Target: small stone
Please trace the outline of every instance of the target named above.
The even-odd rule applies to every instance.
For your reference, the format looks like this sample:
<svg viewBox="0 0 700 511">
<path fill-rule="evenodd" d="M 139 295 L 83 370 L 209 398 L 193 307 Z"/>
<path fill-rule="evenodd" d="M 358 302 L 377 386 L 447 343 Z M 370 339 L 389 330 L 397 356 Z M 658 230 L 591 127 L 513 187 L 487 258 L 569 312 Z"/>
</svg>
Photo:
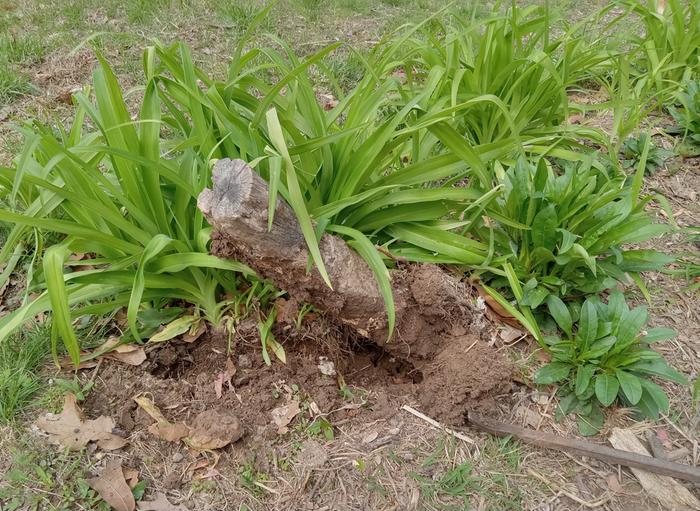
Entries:
<svg viewBox="0 0 700 511">
<path fill-rule="evenodd" d="M 238 367 L 242 369 L 248 369 L 252 367 L 252 361 L 249 355 L 244 354 L 240 355 L 239 354 L 237 367 Z"/>
<path fill-rule="evenodd" d="M 324 356 L 319 357 L 319 362 L 318 366 L 319 370 L 323 375 L 330 376 L 335 376 L 336 374 L 334 363 Z"/>
<path fill-rule="evenodd" d="M 184 459 L 184 455 L 182 453 L 178 452 L 176 452 L 172 457 L 172 461 L 175 463 L 179 463 Z"/>
</svg>

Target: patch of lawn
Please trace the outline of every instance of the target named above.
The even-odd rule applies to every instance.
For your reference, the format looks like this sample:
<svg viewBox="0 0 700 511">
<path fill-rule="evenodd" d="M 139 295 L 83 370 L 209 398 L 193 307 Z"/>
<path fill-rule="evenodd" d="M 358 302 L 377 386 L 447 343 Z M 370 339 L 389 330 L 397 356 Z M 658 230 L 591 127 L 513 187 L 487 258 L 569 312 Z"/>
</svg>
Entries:
<svg viewBox="0 0 700 511">
<path fill-rule="evenodd" d="M 455 438 L 447 437 L 439 441 L 434 451 L 424 460 L 420 469 L 410 474 L 420 485 L 422 498 L 437 510 L 454 511 L 471 508 L 471 504 L 474 500 L 485 499 L 486 509 L 515 511 L 522 508 L 523 492 L 508 482 L 508 474 L 518 471 L 522 458 L 520 447 L 509 439 L 489 439 L 484 446 L 481 455 L 478 459 L 467 459 L 458 463 L 454 460 L 457 446 Z"/>
<path fill-rule="evenodd" d="M 33 396 L 41 388 L 41 380 L 37 373 L 49 352 L 50 336 L 50 330 L 48 325 L 37 325 L 29 329 L 19 331 L 4 342 L 0 343 L 0 421 L 5 422 L 12 420 L 19 410 L 30 402 Z"/>
<path fill-rule="evenodd" d="M 21 436 L 16 445 L 10 445 L 11 467 L 0 481 L 0 501 L 3 505 L 2 509 L 7 511 L 24 510 L 68 511 L 78 509 L 88 509 L 98 511 L 108 511 L 111 507 L 100 498 L 94 490 L 90 488 L 86 480 L 90 476 L 84 468 L 90 465 L 86 452 L 57 451 L 51 448 L 45 449 L 29 436 Z"/>
<path fill-rule="evenodd" d="M 30 94 L 33 90 L 33 88 L 29 81 L 28 77 L 13 65 L 7 62 L 0 60 L 0 106 L 11 103 L 21 96 Z"/>
</svg>

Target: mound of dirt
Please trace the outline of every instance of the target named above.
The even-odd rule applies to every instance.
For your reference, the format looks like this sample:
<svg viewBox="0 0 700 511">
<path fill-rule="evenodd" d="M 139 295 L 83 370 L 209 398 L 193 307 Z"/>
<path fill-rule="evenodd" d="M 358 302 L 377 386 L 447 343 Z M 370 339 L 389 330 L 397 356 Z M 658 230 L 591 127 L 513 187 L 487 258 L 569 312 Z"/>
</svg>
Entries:
<svg viewBox="0 0 700 511">
<path fill-rule="evenodd" d="M 419 406 L 422 411 L 452 425 L 464 425 L 464 412 L 469 409 L 488 410 L 496 396 L 510 386 L 511 366 L 504 360 L 494 360 L 494 350 L 478 339 L 467 335 L 459 337 L 436 357 L 427 371 L 417 373 L 410 362 L 396 358 L 373 343 L 353 339 L 346 330 L 327 324 L 321 316 L 299 330 L 278 324 L 276 335 L 286 348 L 287 364 L 275 361 L 268 367 L 261 358 L 259 344 L 252 324 L 243 324 L 230 350 L 226 335 L 210 332 L 191 344 L 178 341 L 156 347 L 149 352 L 147 361 L 139 366 L 131 366 L 108 360 L 103 361 L 95 386 L 83 406 L 89 416 L 113 416 L 119 428 L 126 437 L 144 433 L 154 420 L 132 400 L 137 395 L 147 395 L 169 421 L 184 423 L 191 427 L 206 414 L 212 424 L 222 422 L 220 416 L 236 422 L 233 449 L 253 449 L 279 435 L 273 412 L 293 400 L 300 405 L 300 413 L 290 419 L 292 427 L 323 418 L 333 425 L 355 420 L 368 422 L 393 416 L 404 402 Z"/>
</svg>

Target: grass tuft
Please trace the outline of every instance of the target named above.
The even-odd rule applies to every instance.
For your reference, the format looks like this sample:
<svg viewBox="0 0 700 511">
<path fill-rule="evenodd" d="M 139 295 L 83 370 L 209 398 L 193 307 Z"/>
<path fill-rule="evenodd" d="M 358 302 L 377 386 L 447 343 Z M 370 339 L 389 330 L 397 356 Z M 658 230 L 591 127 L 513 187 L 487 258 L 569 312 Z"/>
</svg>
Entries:
<svg viewBox="0 0 700 511">
<path fill-rule="evenodd" d="M 34 395 L 41 387 L 41 379 L 38 374 L 39 369 L 46 359 L 48 351 L 50 335 L 48 326 L 36 325 L 32 328 L 15 334 L 11 337 L 0 343 L 0 422 L 10 422 L 21 409 L 29 403 Z"/>
</svg>

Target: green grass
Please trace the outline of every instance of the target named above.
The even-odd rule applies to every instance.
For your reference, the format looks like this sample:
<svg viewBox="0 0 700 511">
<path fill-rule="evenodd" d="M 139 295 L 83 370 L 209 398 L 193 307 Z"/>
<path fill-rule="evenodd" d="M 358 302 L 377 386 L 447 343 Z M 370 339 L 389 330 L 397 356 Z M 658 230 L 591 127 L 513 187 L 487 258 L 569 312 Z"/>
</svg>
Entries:
<svg viewBox="0 0 700 511">
<path fill-rule="evenodd" d="M 38 36 L 34 35 L 28 35 L 21 37 L 17 37 L 4 35 L 0 37 L 0 60 L 4 60 L 13 63 L 20 63 L 26 65 L 38 62 L 46 55 L 46 46 Z"/>
<path fill-rule="evenodd" d="M 17 69 L 17 67 L 6 62 L 0 61 L 0 105 L 8 104 L 22 97 L 33 93 L 34 89 L 25 73 Z"/>
<path fill-rule="evenodd" d="M 44 326 L 37 325 L 17 333 L 0 344 L 0 422 L 10 422 L 22 408 L 30 403 L 36 392 L 42 388 L 43 384 L 38 372 L 45 361 L 49 346 L 50 332 L 48 325 Z"/>
<path fill-rule="evenodd" d="M 487 509 L 512 511 L 522 509 L 523 493 L 513 482 L 509 480 L 508 475 L 519 470 L 522 457 L 519 445 L 508 439 L 489 438 L 484 445 L 479 461 L 467 460 L 460 463 L 453 461 L 457 445 L 455 438 L 447 437 L 440 440 L 432 454 L 423 461 L 420 469 L 411 473 L 411 477 L 419 483 L 422 498 L 435 509 L 446 511 L 455 511 L 470 508 L 482 499 Z"/>
<path fill-rule="evenodd" d="M 39 509 L 49 511 L 67 511 L 77 509 L 88 509 L 98 511 L 107 511 L 111 508 L 89 486 L 86 479 L 92 476 L 85 470 L 91 463 L 86 452 L 57 451 L 51 448 L 42 448 L 35 439 L 23 435 L 16 444 L 10 447 L 12 467 L 0 481 L 0 500 L 3 504 L 3 509 L 9 511 L 29 509 Z"/>
</svg>

